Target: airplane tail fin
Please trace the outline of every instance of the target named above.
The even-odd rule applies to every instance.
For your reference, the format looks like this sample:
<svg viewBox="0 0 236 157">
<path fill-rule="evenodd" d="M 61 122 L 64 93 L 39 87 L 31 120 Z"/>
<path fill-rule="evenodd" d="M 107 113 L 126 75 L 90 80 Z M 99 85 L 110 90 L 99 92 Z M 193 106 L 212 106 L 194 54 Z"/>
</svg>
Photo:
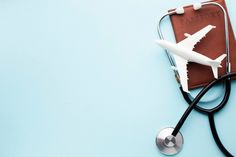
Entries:
<svg viewBox="0 0 236 157">
<path fill-rule="evenodd" d="M 223 67 L 220 65 L 222 61 L 226 56 L 226 54 L 223 54 L 214 60 L 209 63 L 211 63 L 211 67 L 215 78 L 218 78 L 218 67 Z"/>
</svg>

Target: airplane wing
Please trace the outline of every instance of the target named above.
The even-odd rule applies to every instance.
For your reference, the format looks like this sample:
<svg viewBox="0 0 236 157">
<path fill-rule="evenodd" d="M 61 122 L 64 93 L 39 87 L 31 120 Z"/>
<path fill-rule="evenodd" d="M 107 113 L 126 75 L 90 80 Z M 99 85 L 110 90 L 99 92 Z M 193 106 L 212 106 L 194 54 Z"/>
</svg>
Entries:
<svg viewBox="0 0 236 157">
<path fill-rule="evenodd" d="M 176 55 L 173 55 L 174 59 L 175 59 L 176 67 L 178 71 L 178 73 L 180 77 L 180 82 L 182 87 L 184 91 L 189 93 L 188 86 L 188 80 L 187 71 L 187 67 L 188 61 L 183 58 L 180 57 Z"/>
<path fill-rule="evenodd" d="M 186 48 L 190 50 L 194 50 L 193 49 L 198 42 L 204 37 L 206 36 L 206 34 L 214 28 L 216 28 L 216 27 L 212 25 L 209 25 L 205 27 L 199 31 L 192 35 L 190 35 L 186 34 L 184 35 L 188 37 L 177 44 L 180 46 Z"/>
</svg>

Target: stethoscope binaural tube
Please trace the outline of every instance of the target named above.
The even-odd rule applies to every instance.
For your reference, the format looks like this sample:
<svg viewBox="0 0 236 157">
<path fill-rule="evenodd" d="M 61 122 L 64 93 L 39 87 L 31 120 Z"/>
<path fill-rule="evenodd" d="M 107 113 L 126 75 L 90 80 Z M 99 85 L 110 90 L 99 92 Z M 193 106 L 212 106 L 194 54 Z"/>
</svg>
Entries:
<svg viewBox="0 0 236 157">
<path fill-rule="evenodd" d="M 189 104 L 189 106 L 179 121 L 175 128 L 166 128 L 161 131 L 156 138 L 156 142 L 159 149 L 162 153 L 168 155 L 172 155 L 176 154 L 181 150 L 183 143 L 183 135 L 179 132 L 186 119 L 193 109 L 205 114 L 208 115 L 211 131 L 215 141 L 220 150 L 228 157 L 232 157 L 233 156 L 224 146 L 220 140 L 216 128 L 214 120 L 214 114 L 222 109 L 226 104 L 229 98 L 231 89 L 231 77 L 235 77 L 236 73 L 231 73 L 230 64 L 230 58 L 229 41 L 228 24 L 227 15 L 225 9 L 219 4 L 215 2 L 205 2 L 194 5 L 192 9 L 197 10 L 206 5 L 212 5 L 220 7 L 224 15 L 225 38 L 226 50 L 227 57 L 226 60 L 226 74 L 218 79 L 213 81 L 199 92 L 199 94 L 194 98 L 189 94 L 183 91 L 181 87 L 180 88 L 182 94 L 184 98 Z M 207 92 L 210 89 L 217 83 L 223 81 L 224 81 L 224 89 L 225 93 L 221 103 L 215 107 L 211 109 L 206 109 L 199 106 L 198 105 L 202 98 Z M 180 7 L 173 11 L 169 12 L 162 17 L 159 21 L 157 29 L 160 39 L 164 39 L 161 29 L 161 23 L 164 18 L 171 15 L 178 14 L 184 14 L 184 8 Z M 175 66 L 175 63 L 171 55 L 170 55 L 166 49 L 165 51 L 170 62 L 171 66 Z M 178 82 L 179 76 L 178 71 L 174 70 L 175 76 Z"/>
</svg>

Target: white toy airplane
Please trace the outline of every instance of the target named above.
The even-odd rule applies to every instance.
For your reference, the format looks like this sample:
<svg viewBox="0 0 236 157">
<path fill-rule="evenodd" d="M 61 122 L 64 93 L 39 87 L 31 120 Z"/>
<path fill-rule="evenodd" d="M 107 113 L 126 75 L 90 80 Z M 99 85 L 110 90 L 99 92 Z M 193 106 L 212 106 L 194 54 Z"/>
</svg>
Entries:
<svg viewBox="0 0 236 157">
<path fill-rule="evenodd" d="M 180 82 L 184 91 L 189 93 L 188 87 L 187 66 L 188 62 L 194 62 L 211 67 L 215 78 L 218 78 L 218 67 L 223 67 L 220 65 L 222 60 L 226 57 L 226 54 L 223 54 L 214 60 L 211 59 L 206 56 L 203 55 L 194 51 L 193 50 L 194 46 L 211 30 L 217 27 L 210 25 L 209 25 L 192 35 L 190 35 L 186 33 L 184 34 L 187 38 L 176 44 L 177 43 L 172 43 L 165 40 L 158 40 L 156 41 L 158 45 L 159 45 L 170 52 L 173 53 L 173 58 L 175 59 L 176 67 L 172 67 L 174 68 L 178 71 L 180 78 Z"/>
</svg>

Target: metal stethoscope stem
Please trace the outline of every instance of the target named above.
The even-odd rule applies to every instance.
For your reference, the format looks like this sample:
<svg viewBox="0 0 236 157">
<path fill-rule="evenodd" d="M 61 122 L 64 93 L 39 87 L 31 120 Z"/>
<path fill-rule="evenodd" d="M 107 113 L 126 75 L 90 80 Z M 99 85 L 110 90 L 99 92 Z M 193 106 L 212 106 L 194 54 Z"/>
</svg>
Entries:
<svg viewBox="0 0 236 157">
<path fill-rule="evenodd" d="M 183 91 L 181 87 L 180 88 L 184 98 L 189 104 L 189 106 L 177 124 L 175 128 L 166 128 L 161 131 L 156 138 L 156 142 L 159 149 L 163 154 L 169 155 L 173 155 L 178 153 L 182 149 L 183 143 L 183 135 L 179 132 L 185 121 L 193 109 L 195 109 L 200 112 L 208 115 L 211 129 L 214 138 L 217 144 L 220 149 L 225 155 L 230 157 L 232 156 L 223 145 L 220 140 L 217 133 L 215 126 L 214 119 L 214 114 L 223 108 L 226 104 L 229 98 L 230 94 L 231 86 L 230 81 L 231 77 L 235 77 L 236 73 L 231 73 L 230 57 L 229 40 L 229 34 L 228 25 L 227 14 L 224 8 L 219 4 L 215 2 L 204 2 L 199 5 L 204 6 L 211 5 L 219 7 L 222 11 L 224 15 L 225 42 L 226 48 L 225 48 L 227 56 L 226 61 L 226 74 L 218 79 L 213 81 L 199 92 L 199 94 L 194 98 L 189 94 Z M 217 83 L 225 80 L 225 93 L 223 98 L 220 104 L 214 108 L 210 109 L 205 109 L 197 105 L 201 99 L 207 92 L 210 89 Z M 170 16 L 176 14 L 183 14 L 184 12 L 178 13 L 177 9 L 167 13 L 160 18 L 157 28 L 160 39 L 164 39 L 161 29 L 161 22 L 166 18 L 164 17 Z M 165 50 L 167 56 L 171 66 L 175 66 L 174 60 L 167 50 Z M 179 75 L 177 70 L 174 70 L 175 76 L 179 84 Z M 199 9 L 202 7 L 198 8 Z"/>
</svg>

